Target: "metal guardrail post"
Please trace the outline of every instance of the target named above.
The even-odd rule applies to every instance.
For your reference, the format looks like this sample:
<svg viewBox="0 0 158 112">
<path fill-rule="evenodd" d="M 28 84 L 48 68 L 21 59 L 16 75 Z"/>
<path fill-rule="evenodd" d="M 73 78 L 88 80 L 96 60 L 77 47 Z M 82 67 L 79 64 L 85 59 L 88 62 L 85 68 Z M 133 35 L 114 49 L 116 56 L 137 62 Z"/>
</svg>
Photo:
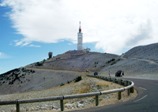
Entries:
<svg viewBox="0 0 158 112">
<path fill-rule="evenodd" d="M 134 93 L 134 87 L 131 87 L 130 90 L 131 93 Z"/>
<path fill-rule="evenodd" d="M 130 96 L 130 89 L 127 89 L 127 95 Z"/>
<path fill-rule="evenodd" d="M 99 104 L 99 95 L 96 95 L 95 97 L 96 103 L 95 101 L 97 107 Z"/>
<path fill-rule="evenodd" d="M 60 105 L 61 111 L 64 111 L 64 102 L 62 98 L 60 101 Z"/>
<path fill-rule="evenodd" d="M 16 112 L 20 112 L 20 105 L 17 99 L 16 106 Z"/>
<path fill-rule="evenodd" d="M 121 92 L 122 91 L 118 92 L 118 100 L 121 100 Z"/>
</svg>

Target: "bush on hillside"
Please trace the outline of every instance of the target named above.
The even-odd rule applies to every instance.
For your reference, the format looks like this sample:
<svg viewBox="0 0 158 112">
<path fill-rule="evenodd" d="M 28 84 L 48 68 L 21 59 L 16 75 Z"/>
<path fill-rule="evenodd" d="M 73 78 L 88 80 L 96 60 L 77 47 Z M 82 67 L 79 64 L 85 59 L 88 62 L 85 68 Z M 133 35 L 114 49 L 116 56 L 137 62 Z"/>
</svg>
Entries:
<svg viewBox="0 0 158 112">
<path fill-rule="evenodd" d="M 73 81 L 78 82 L 82 80 L 82 78 L 83 77 L 79 76 Z"/>
<path fill-rule="evenodd" d="M 115 61 L 115 59 L 113 57 L 111 60 L 107 61 L 107 65 L 108 64 Z"/>
<path fill-rule="evenodd" d="M 35 63 L 35 66 L 42 66 L 44 64 L 42 62 L 39 62 Z"/>
</svg>

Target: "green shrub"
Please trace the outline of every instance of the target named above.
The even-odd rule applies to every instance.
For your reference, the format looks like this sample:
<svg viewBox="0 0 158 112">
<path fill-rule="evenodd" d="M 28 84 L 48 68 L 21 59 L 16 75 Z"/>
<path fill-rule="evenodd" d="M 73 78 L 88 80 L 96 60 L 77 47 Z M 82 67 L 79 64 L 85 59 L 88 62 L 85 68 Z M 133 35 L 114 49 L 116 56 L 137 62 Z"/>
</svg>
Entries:
<svg viewBox="0 0 158 112">
<path fill-rule="evenodd" d="M 115 61 L 114 57 L 113 59 L 112 59 L 108 61 L 107 60 L 107 64 L 108 64 Z"/>
<path fill-rule="evenodd" d="M 65 84 L 61 83 L 60 86 L 63 86 Z"/>
<path fill-rule="evenodd" d="M 42 62 L 39 62 L 35 63 L 35 66 L 42 66 L 44 64 Z"/>
<path fill-rule="evenodd" d="M 78 82 L 82 80 L 82 78 L 83 77 L 79 76 L 73 81 Z"/>
<path fill-rule="evenodd" d="M 99 63 L 100 62 L 94 62 L 95 65 Z"/>
</svg>

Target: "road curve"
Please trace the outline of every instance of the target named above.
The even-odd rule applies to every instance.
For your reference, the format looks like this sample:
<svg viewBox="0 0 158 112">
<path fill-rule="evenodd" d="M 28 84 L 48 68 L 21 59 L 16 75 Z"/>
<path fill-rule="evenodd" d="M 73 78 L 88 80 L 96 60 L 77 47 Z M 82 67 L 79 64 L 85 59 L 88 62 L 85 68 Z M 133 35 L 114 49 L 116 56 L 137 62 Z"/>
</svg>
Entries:
<svg viewBox="0 0 158 112">
<path fill-rule="evenodd" d="M 134 82 L 136 87 L 138 91 L 138 97 L 133 100 L 126 102 L 118 104 L 106 106 L 90 108 L 90 109 L 81 110 L 75 111 L 73 112 L 158 112 L 158 80 L 153 80 L 137 79 L 128 79 Z"/>
</svg>

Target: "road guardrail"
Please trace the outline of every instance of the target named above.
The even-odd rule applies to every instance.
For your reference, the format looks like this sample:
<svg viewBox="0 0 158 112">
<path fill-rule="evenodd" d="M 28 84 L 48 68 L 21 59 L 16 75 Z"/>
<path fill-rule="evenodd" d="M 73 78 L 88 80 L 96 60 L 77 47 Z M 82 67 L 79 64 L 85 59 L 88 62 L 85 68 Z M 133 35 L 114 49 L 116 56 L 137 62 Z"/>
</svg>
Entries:
<svg viewBox="0 0 158 112">
<path fill-rule="evenodd" d="M 64 99 L 73 99 L 77 98 L 90 97 L 95 96 L 95 105 L 98 106 L 99 104 L 99 96 L 101 95 L 115 93 L 119 92 L 118 93 L 118 100 L 120 100 L 122 96 L 121 95 L 122 92 L 126 90 L 127 90 L 128 95 L 130 95 L 130 93 L 134 93 L 134 82 L 127 80 L 120 79 L 109 77 L 100 76 L 96 76 L 88 75 L 89 77 L 93 77 L 105 80 L 106 81 L 108 81 L 116 83 L 124 86 L 124 87 L 116 89 L 108 90 L 104 91 L 94 92 L 79 94 L 68 95 L 60 96 L 55 96 L 47 98 L 30 99 L 25 100 L 21 100 L 7 101 L 0 101 L 0 105 L 15 105 L 16 107 L 16 112 L 20 112 L 20 104 L 33 103 L 41 102 L 54 101 L 59 100 L 60 102 L 60 110 L 63 111 L 64 111 Z"/>
</svg>

